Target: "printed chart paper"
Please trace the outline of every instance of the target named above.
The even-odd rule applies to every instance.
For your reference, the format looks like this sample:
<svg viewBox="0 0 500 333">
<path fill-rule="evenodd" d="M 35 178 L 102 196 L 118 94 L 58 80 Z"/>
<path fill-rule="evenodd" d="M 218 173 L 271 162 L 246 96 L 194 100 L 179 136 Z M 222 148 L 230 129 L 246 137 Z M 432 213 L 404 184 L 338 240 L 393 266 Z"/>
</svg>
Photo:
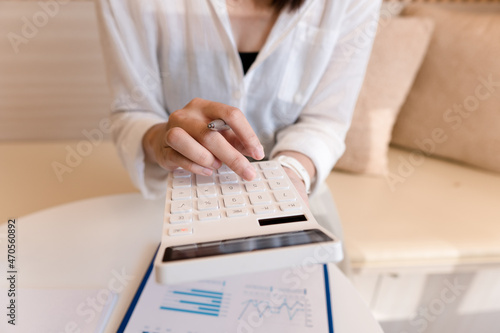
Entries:
<svg viewBox="0 0 500 333">
<path fill-rule="evenodd" d="M 289 333 L 322 332 L 333 332 L 327 265 L 316 265 L 305 268 L 300 267 L 236 276 L 213 280 L 208 280 L 168 286 L 156 283 L 154 269 L 150 268 L 145 278 L 145 283 L 138 292 L 136 303 L 132 303 L 127 316 L 121 326 L 119 332 L 132 333 L 208 333 L 212 332 L 265 333 L 285 332 Z"/>
</svg>

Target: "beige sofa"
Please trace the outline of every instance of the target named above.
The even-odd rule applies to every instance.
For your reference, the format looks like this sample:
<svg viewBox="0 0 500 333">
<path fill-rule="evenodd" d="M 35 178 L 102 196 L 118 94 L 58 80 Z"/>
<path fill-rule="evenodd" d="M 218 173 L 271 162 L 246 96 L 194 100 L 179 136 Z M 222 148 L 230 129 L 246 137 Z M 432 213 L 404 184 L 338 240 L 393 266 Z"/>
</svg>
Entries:
<svg viewBox="0 0 500 333">
<path fill-rule="evenodd" d="M 419 163 L 415 163 L 415 146 L 404 149 L 391 147 L 388 152 L 388 160 L 374 161 L 369 170 L 361 168 L 363 160 L 352 158 L 358 163 L 356 173 L 334 170 L 327 181 L 336 201 L 345 230 L 345 241 L 352 268 L 352 280 L 388 332 L 498 332 L 500 310 L 500 174 L 448 160 L 420 155 Z M 21 216 L 52 206 L 90 197 L 135 191 L 109 139 L 91 141 L 85 131 L 97 131 L 107 138 L 107 133 L 98 125 L 106 115 L 108 105 L 92 2 L 78 1 L 61 6 L 60 12 L 27 43 L 19 45 L 19 54 L 7 45 L 0 57 L 0 71 L 7 74 L 0 82 L 0 90 L 8 92 L 0 105 L 0 183 L 4 189 L 0 195 L 0 220 L 5 222 L 8 217 Z M 5 23 L 3 32 L 20 31 L 22 24 L 18 17 L 29 16 L 41 10 L 37 2 L 0 2 L 0 19 Z M 390 100 L 391 115 L 374 128 L 384 127 L 386 132 L 376 136 L 380 151 L 385 157 L 391 130 L 401 106 L 406 100 L 406 94 Z M 68 170 L 57 169 L 57 163 L 68 165 L 67 158 L 83 144 L 91 148 L 90 153 L 74 161 Z M 410 90 L 422 61 L 413 61 L 414 75 L 405 85 Z M 361 124 L 361 132 L 367 133 L 366 126 Z M 419 30 L 422 35 L 429 30 L 425 27 Z M 65 34 L 68 30 L 80 33 Z M 421 47 L 418 52 L 427 54 Z M 358 174 L 369 171 L 373 174 Z"/>
<path fill-rule="evenodd" d="M 386 179 L 338 172 L 333 172 L 328 179 L 328 184 L 336 201 L 344 229 L 346 246 L 352 267 L 352 280 L 383 325 L 385 332 L 496 332 L 500 316 L 500 175 L 429 157 L 423 165 L 415 169 L 403 184 L 393 192 Z M 401 157 L 408 159 L 410 152 L 393 148 L 389 152 L 389 166 L 397 168 Z M 447 292 L 448 284 L 457 282 L 464 287 L 451 302 L 442 302 L 441 297 Z M 424 310 L 428 312 L 431 320 L 426 319 Z"/>
<path fill-rule="evenodd" d="M 486 4 L 433 4 L 407 5 L 400 17 L 393 17 L 390 23 L 381 21 L 365 81 L 355 113 L 351 130 L 347 137 L 347 150 L 336 168 L 351 172 L 333 172 L 327 180 L 337 203 L 344 229 L 346 246 L 353 270 L 352 279 L 369 304 L 387 332 L 497 332 L 500 325 L 500 66 L 500 44 L 495 42 L 500 34 L 500 12 L 498 3 L 490 2 Z M 392 4 L 385 5 L 386 18 Z"/>
</svg>

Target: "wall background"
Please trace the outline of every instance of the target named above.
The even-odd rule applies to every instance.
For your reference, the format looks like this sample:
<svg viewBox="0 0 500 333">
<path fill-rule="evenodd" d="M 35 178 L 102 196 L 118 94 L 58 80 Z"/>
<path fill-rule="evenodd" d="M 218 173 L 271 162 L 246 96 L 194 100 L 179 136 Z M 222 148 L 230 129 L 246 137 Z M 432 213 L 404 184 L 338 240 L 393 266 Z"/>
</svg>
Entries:
<svg viewBox="0 0 500 333">
<path fill-rule="evenodd" d="M 109 98 L 94 9 L 93 1 L 68 1 L 44 0 L 46 1 L 0 1 L 0 141 L 23 140 L 45 140 L 78 139 L 84 138 L 82 131 L 97 128 L 100 120 L 107 116 L 109 108 Z"/>
</svg>

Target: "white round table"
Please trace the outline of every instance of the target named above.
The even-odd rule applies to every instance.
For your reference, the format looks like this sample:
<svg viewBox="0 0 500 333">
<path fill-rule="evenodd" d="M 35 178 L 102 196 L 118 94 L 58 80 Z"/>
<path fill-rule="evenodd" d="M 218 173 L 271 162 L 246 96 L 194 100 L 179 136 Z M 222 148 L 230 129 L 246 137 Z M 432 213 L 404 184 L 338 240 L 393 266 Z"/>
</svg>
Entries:
<svg viewBox="0 0 500 333">
<path fill-rule="evenodd" d="M 162 231 L 164 200 L 150 201 L 143 199 L 139 193 L 103 197 L 80 201 L 48 209 L 17 219 L 17 231 L 18 289 L 32 288 L 65 289 L 70 290 L 90 288 L 98 289 L 109 288 L 110 281 L 115 281 L 118 275 L 126 276 L 105 332 L 115 332 L 124 315 L 160 241 Z M 367 307 L 351 284 L 335 265 L 330 265 L 331 293 L 335 333 L 351 332 L 378 333 L 382 331 Z M 23 300 L 21 292 L 18 299 L 18 321 L 30 319 L 23 316 Z M 56 309 L 49 307 L 38 309 L 43 314 L 50 317 Z M 6 224 L 0 225 L 1 243 L 5 244 Z M 3 273 L 7 271 L 6 255 L 2 255 L 1 268 Z M 6 288 L 6 280 L 2 279 L 2 289 Z"/>
</svg>

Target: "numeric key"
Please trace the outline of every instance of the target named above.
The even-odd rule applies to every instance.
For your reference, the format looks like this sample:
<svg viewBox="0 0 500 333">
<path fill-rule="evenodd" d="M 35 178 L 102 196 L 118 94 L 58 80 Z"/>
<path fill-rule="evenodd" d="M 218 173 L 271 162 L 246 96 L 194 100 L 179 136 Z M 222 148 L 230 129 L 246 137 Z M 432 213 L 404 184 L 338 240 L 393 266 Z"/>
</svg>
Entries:
<svg viewBox="0 0 500 333">
<path fill-rule="evenodd" d="M 224 203 L 225 207 L 231 208 L 232 207 L 238 207 L 246 205 L 244 197 L 239 195 L 237 196 L 228 196 L 224 197 Z"/>
<path fill-rule="evenodd" d="M 251 193 L 253 194 L 249 194 L 249 197 L 251 204 L 256 205 L 268 204 L 272 202 L 272 200 L 271 196 L 267 193 Z"/>
<path fill-rule="evenodd" d="M 274 195 L 276 199 L 276 201 L 281 202 L 294 201 L 296 200 L 296 196 L 295 195 L 292 191 L 288 190 L 281 190 L 283 191 L 278 191 L 274 192 Z"/>
<path fill-rule="evenodd" d="M 264 182 L 248 182 L 250 183 L 245 183 L 245 188 L 247 192 L 261 192 L 266 191 L 266 186 Z"/>
<path fill-rule="evenodd" d="M 222 184 L 221 187 L 222 193 L 225 195 L 235 194 L 239 194 L 242 192 L 242 188 L 240 184 Z"/>
<path fill-rule="evenodd" d="M 289 183 L 283 180 L 270 180 L 268 183 L 271 189 L 273 190 L 288 189 L 289 187 Z"/>
<path fill-rule="evenodd" d="M 268 179 L 279 179 L 283 178 L 283 173 L 279 170 L 265 170 L 264 173 L 265 178 Z"/>
</svg>

